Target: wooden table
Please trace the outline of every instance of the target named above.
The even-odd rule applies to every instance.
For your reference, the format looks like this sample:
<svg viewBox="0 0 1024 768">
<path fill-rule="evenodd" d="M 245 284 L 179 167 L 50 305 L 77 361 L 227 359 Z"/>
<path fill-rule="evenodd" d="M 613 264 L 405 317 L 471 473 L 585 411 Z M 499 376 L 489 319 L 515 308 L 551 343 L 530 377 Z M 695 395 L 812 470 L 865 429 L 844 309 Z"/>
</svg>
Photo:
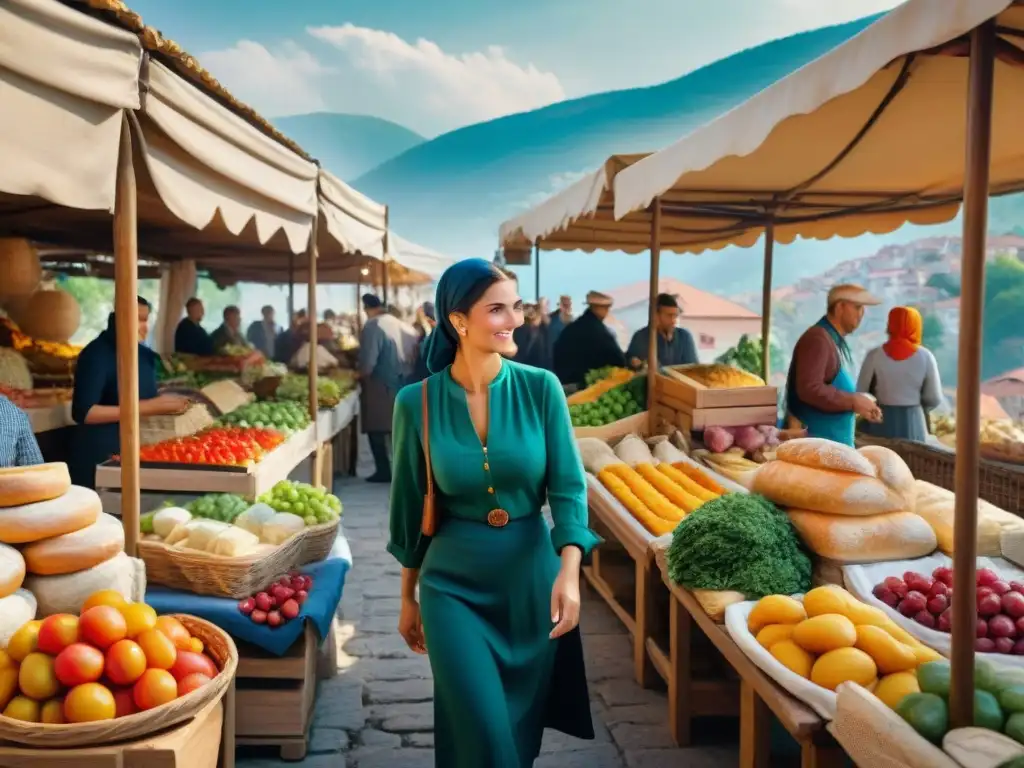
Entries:
<svg viewBox="0 0 1024 768">
<path fill-rule="evenodd" d="M 664 671 L 669 690 L 670 728 L 675 742 L 682 746 L 690 743 L 693 718 L 710 714 L 718 706 L 708 702 L 718 698 L 724 708 L 730 687 L 735 697 L 736 681 L 695 681 L 691 673 L 693 643 L 696 635 L 702 633 L 710 641 L 739 678 L 740 768 L 768 768 L 772 765 L 770 732 L 773 715 L 800 745 L 802 768 L 838 768 L 846 765 L 846 755 L 826 729 L 827 722 L 779 686 L 753 663 L 729 636 L 725 629 L 710 618 L 689 591 L 671 583 L 667 574 L 660 572 L 662 582 L 670 594 L 670 651 L 668 659 L 656 663 L 660 671 Z"/>
<path fill-rule="evenodd" d="M 652 585 L 658 582 L 657 571 L 649 544 L 655 538 L 634 517 L 611 497 L 596 478 L 588 474 L 588 504 L 591 514 L 591 526 L 606 539 L 606 544 L 592 550 L 590 565 L 583 568 L 584 576 L 597 593 L 604 599 L 632 636 L 634 671 L 636 682 L 643 687 L 650 687 L 655 684 L 658 674 L 645 647 L 646 638 L 651 635 L 656 608 L 652 600 Z M 630 569 L 615 568 L 605 559 L 610 557 L 610 550 L 619 548 L 625 552 L 632 564 Z"/>
</svg>

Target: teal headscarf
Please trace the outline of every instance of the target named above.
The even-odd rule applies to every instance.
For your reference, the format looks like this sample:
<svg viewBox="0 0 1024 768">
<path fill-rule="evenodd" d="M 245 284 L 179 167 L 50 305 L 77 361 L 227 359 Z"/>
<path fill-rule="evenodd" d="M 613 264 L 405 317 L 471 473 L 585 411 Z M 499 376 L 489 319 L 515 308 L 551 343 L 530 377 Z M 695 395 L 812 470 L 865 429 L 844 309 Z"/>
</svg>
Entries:
<svg viewBox="0 0 1024 768">
<path fill-rule="evenodd" d="M 437 285 L 435 301 L 436 327 L 426 339 L 423 352 L 428 370 L 432 373 L 438 373 L 453 363 L 459 342 L 459 337 L 449 318 L 450 314 L 460 307 L 470 293 L 484 280 L 493 280 L 496 268 L 491 262 L 478 258 L 472 258 L 455 263 L 443 273 Z"/>
</svg>

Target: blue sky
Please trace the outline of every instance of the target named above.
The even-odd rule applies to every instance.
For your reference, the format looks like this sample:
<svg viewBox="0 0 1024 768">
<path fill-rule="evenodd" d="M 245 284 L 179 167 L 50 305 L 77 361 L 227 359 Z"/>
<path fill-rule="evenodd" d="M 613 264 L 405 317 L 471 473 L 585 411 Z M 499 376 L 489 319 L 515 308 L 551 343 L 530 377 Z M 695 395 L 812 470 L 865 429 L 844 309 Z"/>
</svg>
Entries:
<svg viewBox="0 0 1024 768">
<path fill-rule="evenodd" d="M 435 0 L 426 3 L 409 0 L 310 0 L 289 4 L 274 0 L 133 0 L 131 7 L 194 55 L 237 96 L 270 118 L 318 110 L 370 114 L 394 121 L 429 137 L 461 126 L 595 92 L 648 85 L 673 79 L 706 63 L 761 42 L 832 23 L 846 21 L 896 6 L 898 0 L 617 0 Z"/>
</svg>

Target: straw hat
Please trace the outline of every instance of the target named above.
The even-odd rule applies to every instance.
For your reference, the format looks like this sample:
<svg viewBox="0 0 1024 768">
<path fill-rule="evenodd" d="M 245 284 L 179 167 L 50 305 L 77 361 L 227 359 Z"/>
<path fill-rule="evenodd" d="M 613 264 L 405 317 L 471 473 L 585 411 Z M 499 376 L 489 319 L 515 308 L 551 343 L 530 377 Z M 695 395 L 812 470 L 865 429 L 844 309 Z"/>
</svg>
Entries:
<svg viewBox="0 0 1024 768">
<path fill-rule="evenodd" d="M 600 307 L 611 307 L 613 303 L 612 298 L 606 294 L 596 291 L 590 291 L 586 296 L 586 303 L 591 306 Z"/>
</svg>

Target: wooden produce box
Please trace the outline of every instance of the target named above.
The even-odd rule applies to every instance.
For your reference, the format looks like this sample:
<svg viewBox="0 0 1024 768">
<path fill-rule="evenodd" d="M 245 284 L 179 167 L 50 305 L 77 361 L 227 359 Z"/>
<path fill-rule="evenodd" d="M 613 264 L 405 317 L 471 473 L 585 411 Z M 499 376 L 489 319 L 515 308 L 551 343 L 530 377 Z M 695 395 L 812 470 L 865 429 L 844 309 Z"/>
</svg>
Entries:
<svg viewBox="0 0 1024 768">
<path fill-rule="evenodd" d="M 771 386 L 724 389 L 711 389 L 688 377 L 680 370 L 666 369 L 667 373 L 657 375 L 655 386 L 655 405 L 657 417 L 685 431 L 699 431 L 711 426 L 738 426 L 777 423 L 777 388 Z"/>
<path fill-rule="evenodd" d="M 111 746 L 64 749 L 43 749 L 0 743 L 0 765 L 4 768 L 218 768 L 234 768 L 234 749 L 233 738 L 230 744 L 221 737 L 231 738 L 231 734 L 223 732 L 226 698 L 211 703 L 192 720 L 174 729 L 140 740 Z"/>
<path fill-rule="evenodd" d="M 305 759 L 308 746 L 308 737 L 317 690 L 319 655 L 316 628 L 307 621 L 303 634 L 285 656 L 277 657 L 251 645 L 238 641 L 239 660 L 236 682 L 236 710 L 235 731 L 237 745 L 271 746 L 280 748 L 281 760 L 298 761 Z"/>
<path fill-rule="evenodd" d="M 645 437 L 650 434 L 649 426 L 650 420 L 648 411 L 644 411 L 598 427 L 575 427 L 573 431 L 576 438 L 595 438 L 607 441 L 611 441 L 630 434 L 635 434 Z"/>
</svg>

